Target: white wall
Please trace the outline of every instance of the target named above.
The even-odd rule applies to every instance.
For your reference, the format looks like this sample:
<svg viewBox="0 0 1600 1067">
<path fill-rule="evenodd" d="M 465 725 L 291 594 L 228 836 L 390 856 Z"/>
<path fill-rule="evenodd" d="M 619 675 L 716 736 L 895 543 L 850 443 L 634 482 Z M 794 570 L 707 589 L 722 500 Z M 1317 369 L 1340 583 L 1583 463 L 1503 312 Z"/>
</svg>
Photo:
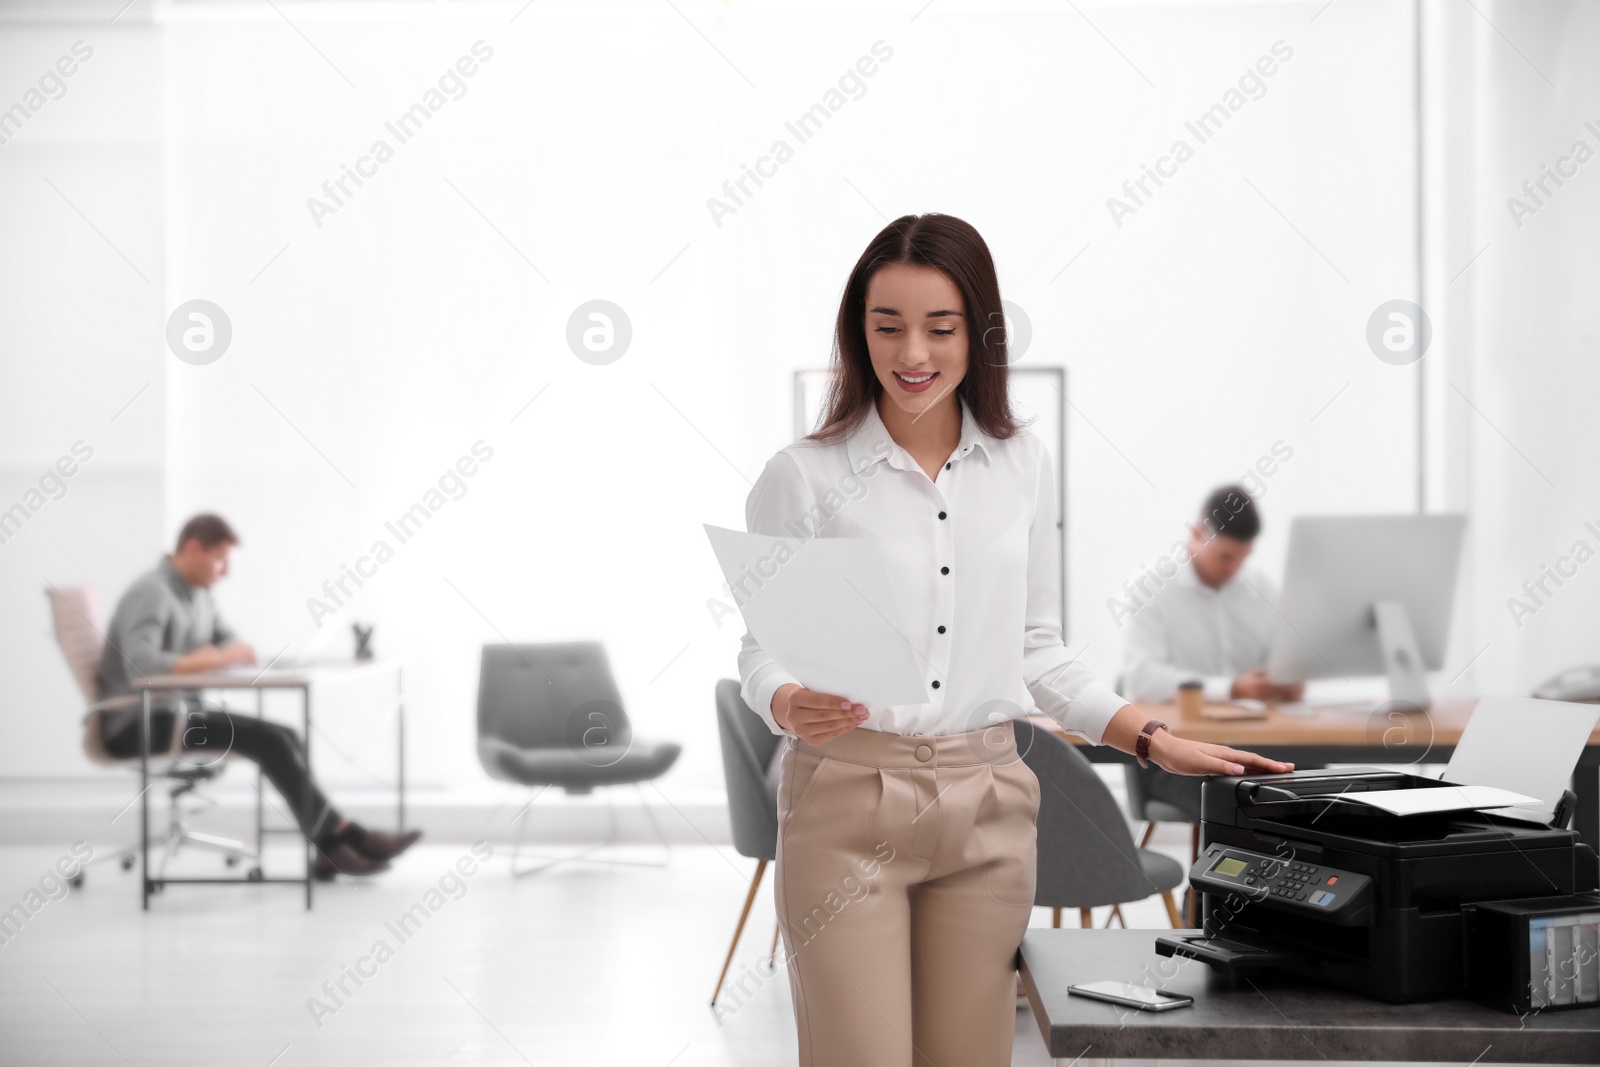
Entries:
<svg viewBox="0 0 1600 1067">
<path fill-rule="evenodd" d="M 70 213 L 51 210 L 6 248 L 80 247 L 70 265 L 46 278 L 13 253 L 2 258 L 24 315 L 7 323 L 6 376 L 46 374 L 19 353 L 48 336 L 72 361 L 4 399 L 33 420 L 0 427 L 7 454 L 27 459 L 111 402 L 133 362 L 155 375 L 145 415 L 144 462 L 160 471 L 140 521 L 89 531 L 64 508 L 33 519 L 58 547 L 0 546 L 9 600 L 7 658 L 29 706 L 55 724 L 0 752 L 0 775 L 84 773 L 70 738 L 70 684 L 46 640 L 36 572 L 120 589 L 195 509 L 226 513 L 246 539 L 219 600 L 259 649 L 347 649 L 349 619 L 377 620 L 379 650 L 406 660 L 416 781 L 461 789 L 483 781 L 471 750 L 477 651 L 483 642 L 604 638 L 640 734 L 681 739 L 686 755 L 662 787 L 674 798 L 712 795 L 722 784 L 710 691 L 735 672 L 736 626 L 715 627 L 705 606 L 721 584 L 699 524 L 740 525 L 750 481 L 789 435 L 793 370 L 824 365 L 838 292 L 866 240 L 897 214 L 937 210 L 967 217 L 990 241 L 1006 297 L 1025 308 L 1035 333 L 1024 362 L 1067 367 L 1070 631 L 1095 668 L 1114 674 L 1121 650 L 1105 600 L 1169 546 L 1204 492 L 1286 442 L 1294 457 L 1267 481 L 1262 565 L 1279 569 L 1289 517 L 1303 512 L 1407 510 L 1413 504 L 1416 369 L 1380 364 L 1364 346 L 1365 319 L 1378 302 L 1415 293 L 1408 4 L 1080 5 L 1083 11 L 938 3 L 912 20 L 916 5 L 679 4 L 701 33 L 665 4 L 530 6 L 400 5 L 325 8 L 281 3 L 304 37 L 263 6 L 221 4 L 179 9 L 156 28 L 113 35 L 100 54 L 163 97 L 140 114 L 161 129 L 161 151 L 133 187 L 114 164 L 127 134 L 83 146 L 83 192 L 144 262 L 158 297 L 118 320 L 67 313 L 127 270 Z M 414 140 L 318 229 L 305 204 L 480 37 L 496 52 Z M 316 627 L 305 605 L 480 438 L 495 456 L 334 618 Z M 881 39 L 894 51 L 865 88 L 719 228 L 705 205 Z M 1105 204 L 1282 39 L 1294 54 L 1144 207 L 1115 226 Z M 195 296 L 219 302 L 234 323 L 233 349 L 209 367 L 179 363 L 161 345 L 166 311 Z M 573 307 L 596 296 L 620 303 L 634 322 L 633 348 L 609 367 L 580 363 L 562 340 Z M 0 156 L 0 178 L 51 206 L 11 153 L 70 124 L 51 104 Z M 127 88 L 82 81 L 67 102 L 109 109 Z M 74 30 L 27 30 L 38 58 Z"/>
<path fill-rule="evenodd" d="M 1458 614 L 1455 662 L 1468 669 L 1456 686 L 1463 691 L 1525 692 L 1558 670 L 1600 661 L 1600 566 L 1591 557 L 1600 552 L 1600 440 L 1592 430 L 1599 390 L 1600 258 L 1595 241 L 1600 226 L 1600 91 L 1600 7 L 1575 1 L 1536 5 L 1501 2 L 1481 5 L 1483 14 L 1453 3 L 1430 4 L 1425 15 L 1438 32 L 1428 64 L 1438 166 L 1430 178 L 1435 253 L 1430 297 L 1442 344 L 1428 359 L 1432 376 L 1431 435 L 1443 476 L 1435 480 L 1435 501 L 1472 514 L 1466 608 Z M 1592 157 L 1569 179 L 1537 205 L 1521 187 L 1570 154 L 1581 139 Z M 1535 600 L 1523 591 L 1523 582 L 1540 580 L 1546 566 L 1568 571 L 1560 586 L 1549 579 Z M 1506 201 L 1514 196 L 1536 211 L 1517 221 Z M 1512 597 L 1533 611 L 1513 614 Z"/>
<path fill-rule="evenodd" d="M 169 360 L 158 347 L 165 311 L 166 265 L 161 38 L 151 28 L 99 24 L 0 25 L 0 108 L 10 109 L 66 56 L 72 75 L 52 83 L 19 129 L 5 124 L 0 154 L 0 334 L 0 511 L 23 506 L 22 526 L 0 525 L 0 673 L 6 678 L 6 743 L 0 747 L 0 776 L 27 777 L 93 773 L 78 749 L 83 702 L 52 640 L 46 598 L 47 585 L 95 584 L 107 613 L 130 576 L 155 564 L 168 533 L 162 518 L 166 479 L 164 443 L 168 424 L 164 379 Z M 39 484 L 63 456 L 71 477 Z M 72 57 L 75 41 L 88 58 Z"/>
</svg>

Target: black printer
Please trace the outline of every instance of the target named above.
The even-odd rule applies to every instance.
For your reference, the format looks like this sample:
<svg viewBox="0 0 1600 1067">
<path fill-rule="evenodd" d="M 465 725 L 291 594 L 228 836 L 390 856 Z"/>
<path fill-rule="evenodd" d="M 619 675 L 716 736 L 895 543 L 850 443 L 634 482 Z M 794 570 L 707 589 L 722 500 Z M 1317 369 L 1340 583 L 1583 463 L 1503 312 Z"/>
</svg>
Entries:
<svg viewBox="0 0 1600 1067">
<path fill-rule="evenodd" d="M 1482 902 L 1570 895 L 1597 888 L 1596 856 L 1570 828 L 1571 794 L 1557 810 L 1551 825 L 1542 826 L 1473 809 L 1396 815 L 1356 800 L 1363 791 L 1444 788 L 1447 783 L 1402 772 L 1345 768 L 1297 771 L 1289 774 L 1207 778 L 1202 785 L 1202 853 L 1189 875 L 1204 917 L 1203 935 L 1158 937 L 1158 954 L 1198 959 L 1237 979 L 1260 968 L 1279 968 L 1399 1004 L 1467 993 L 1466 914 Z"/>
</svg>

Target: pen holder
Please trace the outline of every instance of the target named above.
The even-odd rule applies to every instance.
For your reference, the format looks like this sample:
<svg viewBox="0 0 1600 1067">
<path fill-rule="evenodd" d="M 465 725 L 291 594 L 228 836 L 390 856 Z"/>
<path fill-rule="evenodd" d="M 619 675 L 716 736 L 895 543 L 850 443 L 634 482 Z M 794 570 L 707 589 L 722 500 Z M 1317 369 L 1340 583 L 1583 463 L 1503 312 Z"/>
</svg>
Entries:
<svg viewBox="0 0 1600 1067">
<path fill-rule="evenodd" d="M 351 628 L 355 638 L 355 645 L 354 658 L 359 661 L 367 661 L 373 659 L 373 652 L 371 646 L 371 639 L 375 626 L 371 624 L 364 626 L 358 623 L 353 623 Z"/>
</svg>

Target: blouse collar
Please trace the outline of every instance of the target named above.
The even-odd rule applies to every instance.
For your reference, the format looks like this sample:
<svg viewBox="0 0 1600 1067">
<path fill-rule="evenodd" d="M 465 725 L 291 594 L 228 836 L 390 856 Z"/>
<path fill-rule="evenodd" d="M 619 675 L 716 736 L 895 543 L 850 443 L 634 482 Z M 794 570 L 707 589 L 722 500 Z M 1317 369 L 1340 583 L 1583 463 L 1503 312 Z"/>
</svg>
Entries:
<svg viewBox="0 0 1600 1067">
<path fill-rule="evenodd" d="M 876 398 L 868 407 L 868 414 L 846 442 L 852 471 L 862 473 L 878 461 L 887 459 L 896 469 L 907 470 L 915 469 L 916 465 L 910 454 L 891 437 L 878 412 Z M 952 463 L 970 454 L 975 448 L 981 452 L 987 461 L 992 459 L 995 440 L 980 428 L 964 398 L 958 395 L 962 427 L 960 439 L 950 459 Z"/>
</svg>

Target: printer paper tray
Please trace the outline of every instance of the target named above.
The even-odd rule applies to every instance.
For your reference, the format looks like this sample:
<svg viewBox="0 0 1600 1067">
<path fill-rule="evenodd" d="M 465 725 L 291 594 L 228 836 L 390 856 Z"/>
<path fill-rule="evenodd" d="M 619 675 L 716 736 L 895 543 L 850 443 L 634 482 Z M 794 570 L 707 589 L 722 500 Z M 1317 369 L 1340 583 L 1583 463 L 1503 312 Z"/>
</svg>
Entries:
<svg viewBox="0 0 1600 1067">
<path fill-rule="evenodd" d="M 1293 953 L 1277 948 L 1255 943 L 1244 937 L 1227 938 L 1194 935 L 1179 937 L 1162 936 L 1156 939 L 1157 955 L 1186 957 L 1200 960 L 1231 976 L 1243 971 L 1272 967 L 1282 967 L 1298 957 Z"/>
</svg>

